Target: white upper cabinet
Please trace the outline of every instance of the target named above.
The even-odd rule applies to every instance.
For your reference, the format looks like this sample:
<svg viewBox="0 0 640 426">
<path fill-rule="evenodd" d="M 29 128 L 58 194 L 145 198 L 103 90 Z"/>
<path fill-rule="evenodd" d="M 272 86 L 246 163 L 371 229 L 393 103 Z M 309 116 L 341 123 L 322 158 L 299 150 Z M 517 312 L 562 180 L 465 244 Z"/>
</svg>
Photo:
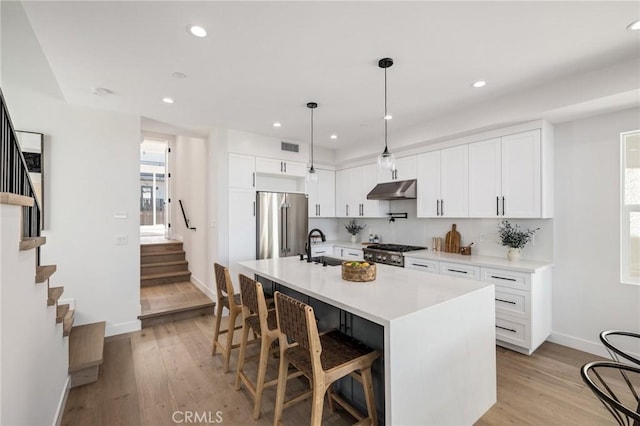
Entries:
<svg viewBox="0 0 640 426">
<path fill-rule="evenodd" d="M 417 198 L 417 217 L 440 217 L 440 151 L 433 151 L 418 155 L 417 164 L 417 187 L 418 191 Z"/>
<path fill-rule="evenodd" d="M 530 218 L 541 217 L 541 142 L 539 129 L 527 132 L 502 137 L 502 200 L 503 204 L 502 209 L 503 216 L 517 218 Z"/>
<path fill-rule="evenodd" d="M 228 186 L 232 188 L 255 188 L 255 157 L 253 156 L 239 154 L 229 153 L 228 172 L 229 181 Z"/>
<path fill-rule="evenodd" d="M 417 178 L 417 155 L 412 156 L 397 158 L 395 167 L 396 168 L 390 171 L 378 172 L 377 177 L 377 182 L 382 183 L 387 182 L 408 180 Z"/>
<path fill-rule="evenodd" d="M 495 217 L 500 216 L 501 212 L 502 181 L 501 174 L 502 169 L 501 162 L 501 137 L 469 144 L 469 216 L 474 217 Z"/>
<path fill-rule="evenodd" d="M 468 149 L 467 144 L 446 149 L 420 154 L 417 160 L 418 194 L 417 217 L 468 217 Z"/>
<path fill-rule="evenodd" d="M 336 217 L 386 217 L 388 210 L 388 201 L 367 200 L 366 195 L 373 189 L 377 183 L 377 171 L 375 163 L 370 165 L 362 166 L 341 170 L 336 173 Z"/>
<path fill-rule="evenodd" d="M 318 182 L 307 182 L 307 192 L 309 196 L 309 217 L 335 217 L 336 195 L 336 172 L 328 170 L 316 169 L 316 173 L 318 177 Z"/>
<path fill-rule="evenodd" d="M 306 164 L 301 162 L 289 161 L 268 158 L 260 157 L 256 157 L 255 162 L 255 170 L 257 173 L 286 176 L 299 177 L 304 177 L 306 174 Z"/>
<path fill-rule="evenodd" d="M 476 217 L 535 218 L 542 216 L 541 203 L 542 190 L 541 185 L 541 143 L 540 130 L 534 130 L 469 144 L 469 216 Z"/>
</svg>

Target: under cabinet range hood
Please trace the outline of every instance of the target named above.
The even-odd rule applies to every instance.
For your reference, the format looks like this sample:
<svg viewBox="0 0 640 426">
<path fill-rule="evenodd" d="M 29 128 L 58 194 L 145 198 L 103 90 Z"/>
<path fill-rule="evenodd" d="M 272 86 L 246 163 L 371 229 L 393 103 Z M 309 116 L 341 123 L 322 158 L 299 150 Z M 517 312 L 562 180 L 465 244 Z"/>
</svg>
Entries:
<svg viewBox="0 0 640 426">
<path fill-rule="evenodd" d="M 372 200 L 393 200 L 416 199 L 417 189 L 417 181 L 413 179 L 414 180 L 396 181 L 378 184 L 367 194 L 367 199 Z"/>
</svg>

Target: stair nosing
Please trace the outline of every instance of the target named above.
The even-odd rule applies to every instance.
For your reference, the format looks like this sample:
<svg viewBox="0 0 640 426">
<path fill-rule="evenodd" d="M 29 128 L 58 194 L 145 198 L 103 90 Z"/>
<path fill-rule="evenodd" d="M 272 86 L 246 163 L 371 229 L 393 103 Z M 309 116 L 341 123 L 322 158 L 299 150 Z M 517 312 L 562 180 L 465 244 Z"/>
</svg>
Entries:
<svg viewBox="0 0 640 426">
<path fill-rule="evenodd" d="M 179 250 L 175 251 L 166 251 L 162 252 L 144 253 L 140 253 L 140 255 L 141 257 L 150 256 L 165 255 L 170 254 L 178 254 L 185 253 L 185 251 L 183 250 Z"/>
<path fill-rule="evenodd" d="M 179 308 L 169 309 L 162 311 L 153 311 L 149 313 L 142 314 L 138 316 L 138 319 L 142 320 L 146 319 L 153 318 L 160 316 L 189 311 L 192 310 L 196 310 L 209 307 L 215 307 L 215 302 L 211 301 L 211 302 L 202 303 L 194 305 Z"/>
<path fill-rule="evenodd" d="M 161 278 L 175 277 L 180 276 L 191 275 L 191 272 L 188 270 L 184 271 L 177 271 L 155 274 L 141 275 L 141 280 L 148 280 L 152 279 Z"/>
<path fill-rule="evenodd" d="M 23 238 L 20 242 L 19 247 L 20 251 L 24 251 L 34 249 L 41 246 L 46 244 L 46 237 L 42 236 L 36 237 L 29 237 Z"/>
<path fill-rule="evenodd" d="M 162 262 L 154 263 L 142 264 L 139 266 L 144 267 L 152 267 L 169 266 L 173 266 L 181 264 L 188 264 L 188 260 L 179 260 L 181 261 L 176 261 Z"/>
</svg>

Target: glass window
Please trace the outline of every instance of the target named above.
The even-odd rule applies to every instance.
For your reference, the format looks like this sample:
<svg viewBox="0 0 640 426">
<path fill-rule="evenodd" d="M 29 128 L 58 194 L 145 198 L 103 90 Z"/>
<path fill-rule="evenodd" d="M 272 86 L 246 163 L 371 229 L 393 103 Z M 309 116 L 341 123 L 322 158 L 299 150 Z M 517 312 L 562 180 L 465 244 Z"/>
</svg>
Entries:
<svg viewBox="0 0 640 426">
<path fill-rule="evenodd" d="M 622 167 L 621 180 L 622 187 L 621 200 L 621 281 L 630 284 L 640 284 L 640 130 L 621 134 Z"/>
</svg>

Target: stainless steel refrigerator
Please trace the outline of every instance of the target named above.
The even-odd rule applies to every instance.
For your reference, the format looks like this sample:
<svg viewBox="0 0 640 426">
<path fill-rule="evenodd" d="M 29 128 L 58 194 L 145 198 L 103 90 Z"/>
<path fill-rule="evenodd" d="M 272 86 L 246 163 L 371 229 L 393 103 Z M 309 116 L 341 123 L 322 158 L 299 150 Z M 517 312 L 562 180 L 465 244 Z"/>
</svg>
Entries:
<svg viewBox="0 0 640 426">
<path fill-rule="evenodd" d="M 257 221 L 256 238 L 256 258 L 261 259 L 294 256 L 304 252 L 308 231 L 308 198 L 306 194 L 257 191 L 256 196 L 256 215 Z"/>
</svg>

